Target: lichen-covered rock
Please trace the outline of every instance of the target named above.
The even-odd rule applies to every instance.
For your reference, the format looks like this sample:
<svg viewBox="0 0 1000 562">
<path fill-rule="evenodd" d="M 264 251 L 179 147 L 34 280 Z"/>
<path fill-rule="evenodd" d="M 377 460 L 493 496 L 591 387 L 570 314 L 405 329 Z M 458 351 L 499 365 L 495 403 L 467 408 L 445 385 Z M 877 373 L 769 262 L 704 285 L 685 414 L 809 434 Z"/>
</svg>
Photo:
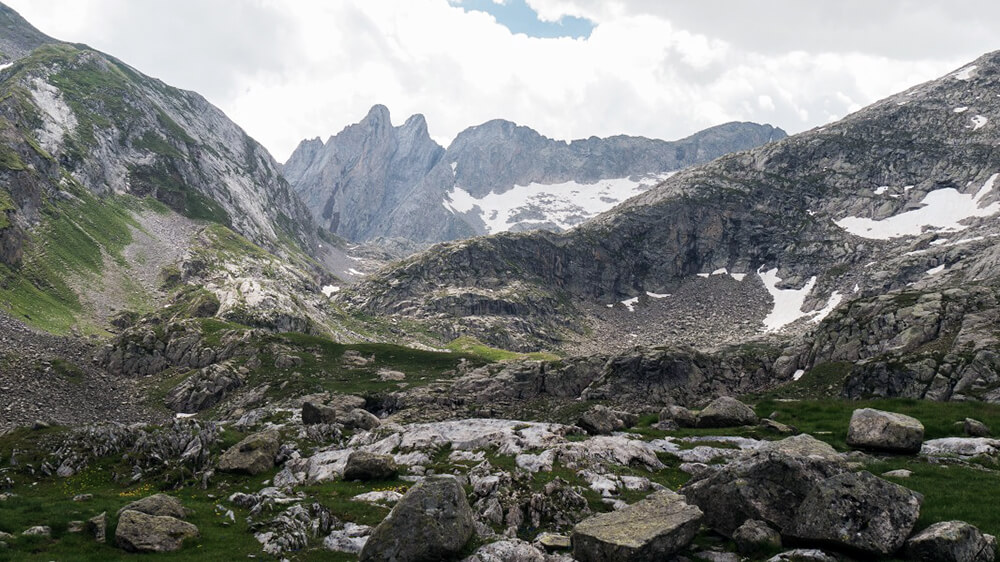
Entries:
<svg viewBox="0 0 1000 562">
<path fill-rule="evenodd" d="M 641 501 L 617 511 L 596 515 L 577 524 L 571 536 L 574 558 L 582 562 L 606 562 L 620 560 L 639 562 L 653 562 L 658 561 L 684 548 L 692 541 L 700 526 L 703 515 L 700 509 L 687 503 L 682 496 L 667 489 L 655 493 Z"/>
<path fill-rule="evenodd" d="M 759 418 L 749 406 L 731 397 L 724 396 L 716 399 L 697 414 L 697 427 L 704 428 L 715 428 L 754 425 L 758 424 Z"/>
<path fill-rule="evenodd" d="M 796 511 L 817 482 L 846 471 L 846 462 L 819 457 L 790 455 L 782 452 L 767 450 L 754 453 L 743 459 L 734 461 L 717 469 L 698 472 L 680 490 L 688 502 L 698 506 L 705 513 L 705 524 L 724 535 L 729 536 L 748 519 L 758 519 L 772 525 L 783 534 L 790 528 Z"/>
<path fill-rule="evenodd" d="M 399 468 L 391 455 L 382 455 L 361 451 L 355 451 L 349 455 L 344 471 L 343 479 L 348 481 L 355 480 L 367 481 L 378 480 L 387 480 L 397 476 Z"/>
<path fill-rule="evenodd" d="M 411 562 L 440 560 L 456 555 L 468 541 L 475 529 L 474 515 L 460 483 L 453 476 L 430 476 L 411 488 L 381 523 L 375 528 L 358 557 L 362 561 Z"/>
<path fill-rule="evenodd" d="M 615 431 L 621 430 L 626 427 L 624 421 L 611 409 L 601 405 L 597 405 L 592 407 L 582 414 L 576 424 L 591 435 L 608 435 Z"/>
<path fill-rule="evenodd" d="M 830 445 L 807 434 L 800 434 L 776 441 L 766 442 L 757 449 L 762 452 L 772 451 L 792 456 L 820 458 L 835 461 L 843 461 L 839 453 Z"/>
<path fill-rule="evenodd" d="M 732 538 L 741 554 L 748 555 L 775 548 L 781 547 L 781 538 L 779 533 L 764 522 L 757 520 L 748 520 L 734 531 Z"/>
<path fill-rule="evenodd" d="M 982 533 L 977 527 L 962 521 L 947 521 L 933 524 L 906 541 L 905 552 L 907 559 L 923 562 L 994 562 L 996 555 L 996 541 L 994 537 Z"/>
<path fill-rule="evenodd" d="M 949 437 L 924 441 L 919 454 L 923 456 L 945 459 L 953 458 L 967 460 L 982 457 L 991 457 L 996 458 L 1000 457 L 1000 439 L 971 437 L 967 438 Z"/>
<path fill-rule="evenodd" d="M 176 412 L 189 413 L 199 412 L 212 407 L 224 400 L 232 391 L 242 386 L 243 380 L 229 363 L 218 363 L 204 368 L 187 378 L 168 393 L 164 400 L 167 407 Z"/>
<path fill-rule="evenodd" d="M 989 427 L 982 422 L 971 418 L 966 418 L 963 423 L 964 431 L 967 436 L 972 437 L 978 437 L 982 438 L 989 437 L 991 434 Z"/>
<path fill-rule="evenodd" d="M 793 524 L 786 532 L 797 539 L 827 543 L 873 555 L 885 556 L 894 553 L 902 547 L 917 521 L 924 496 L 920 494 L 862 471 L 858 473 L 846 473 L 833 476 L 816 484 L 798 508 Z"/>
<path fill-rule="evenodd" d="M 84 528 L 85 532 L 94 537 L 95 541 L 102 543 L 106 541 L 107 519 L 107 512 L 103 512 L 87 520 Z"/>
<path fill-rule="evenodd" d="M 689 409 L 679 405 L 668 405 L 660 410 L 658 418 L 660 422 L 674 421 L 680 427 L 695 427 L 697 422 L 695 414 Z"/>
<path fill-rule="evenodd" d="M 220 471 L 229 472 L 244 473 L 254 475 L 267 471 L 274 466 L 276 455 L 280 446 L 279 435 L 271 430 L 250 435 L 226 451 L 220 458 L 218 467 Z"/>
<path fill-rule="evenodd" d="M 380 426 L 381 422 L 377 416 L 361 408 L 354 408 L 346 413 L 340 421 L 348 429 L 353 429 L 370 430 Z"/>
<path fill-rule="evenodd" d="M 161 516 L 168 516 L 182 519 L 186 517 L 187 512 L 180 501 L 175 497 L 164 494 L 155 494 L 127 504 L 123 507 L 119 509 L 116 515 L 120 516 L 124 511 L 131 510 L 137 511 L 148 515 Z"/>
<path fill-rule="evenodd" d="M 920 451 L 924 436 L 924 426 L 916 419 L 907 415 L 867 408 L 854 410 L 850 421 L 847 437 L 847 445 L 854 447 L 864 449 L 904 453 L 916 453 Z"/>
<path fill-rule="evenodd" d="M 307 401 L 303 403 L 301 412 L 302 422 L 307 425 L 318 424 L 328 424 L 337 422 L 337 410 L 331 407 Z"/>
<path fill-rule="evenodd" d="M 132 510 L 128 510 L 121 513 L 115 533 L 116 544 L 122 549 L 132 552 L 170 552 L 178 550 L 183 546 L 183 540 L 199 536 L 199 529 L 194 525 L 171 516 L 155 516 Z"/>
<path fill-rule="evenodd" d="M 518 539 L 508 539 L 487 544 L 477 549 L 471 556 L 465 558 L 460 562 L 549 562 L 552 558 L 529 543 Z"/>
</svg>

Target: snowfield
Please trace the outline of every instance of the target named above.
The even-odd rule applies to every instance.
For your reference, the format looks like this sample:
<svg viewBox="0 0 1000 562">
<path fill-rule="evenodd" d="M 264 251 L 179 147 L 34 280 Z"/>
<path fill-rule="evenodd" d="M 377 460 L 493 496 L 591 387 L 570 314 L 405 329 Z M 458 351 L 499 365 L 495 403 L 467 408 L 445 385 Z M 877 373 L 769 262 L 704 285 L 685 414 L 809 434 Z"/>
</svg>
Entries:
<svg viewBox="0 0 1000 562">
<path fill-rule="evenodd" d="M 481 218 L 489 234 L 509 231 L 517 227 L 524 229 L 551 227 L 567 230 L 611 208 L 627 199 L 644 192 L 671 176 L 673 172 L 633 179 L 629 178 L 604 179 L 591 184 L 583 184 L 573 181 L 554 184 L 531 183 L 527 185 L 517 185 L 503 193 L 492 192 L 481 198 L 477 198 L 457 185 L 445 197 L 442 203 L 445 208 L 455 214 L 474 213 Z"/>
</svg>

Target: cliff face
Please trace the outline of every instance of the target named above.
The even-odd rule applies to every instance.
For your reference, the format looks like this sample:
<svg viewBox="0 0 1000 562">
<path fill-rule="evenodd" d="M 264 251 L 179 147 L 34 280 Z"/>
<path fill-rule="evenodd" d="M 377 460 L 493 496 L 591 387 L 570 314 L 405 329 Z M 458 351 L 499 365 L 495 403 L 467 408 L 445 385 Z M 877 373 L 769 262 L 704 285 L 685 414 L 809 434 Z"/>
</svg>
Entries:
<svg viewBox="0 0 1000 562">
<path fill-rule="evenodd" d="M 767 125 L 732 123 L 715 127 L 676 142 L 621 136 L 602 139 L 594 137 L 569 143 L 548 139 L 531 129 L 498 119 L 462 131 L 446 151 L 430 139 L 423 117 L 416 114 L 399 127 L 391 127 L 387 108 L 375 106 L 366 118 L 323 143 L 317 139 L 303 141 L 283 168 L 283 172 L 318 220 L 327 230 L 357 242 L 377 238 L 402 238 L 417 242 L 437 242 L 502 231 L 542 229 L 562 231 L 657 183 L 665 173 L 784 137 L 784 132 Z"/>
</svg>

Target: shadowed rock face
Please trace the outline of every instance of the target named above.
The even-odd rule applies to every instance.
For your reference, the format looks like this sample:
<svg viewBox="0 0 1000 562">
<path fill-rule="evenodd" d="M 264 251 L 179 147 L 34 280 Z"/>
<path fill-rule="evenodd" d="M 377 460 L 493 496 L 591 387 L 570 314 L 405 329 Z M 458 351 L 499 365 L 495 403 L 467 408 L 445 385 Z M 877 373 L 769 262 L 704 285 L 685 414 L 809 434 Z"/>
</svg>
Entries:
<svg viewBox="0 0 1000 562">
<path fill-rule="evenodd" d="M 476 199 L 533 183 L 554 184 L 572 181 L 589 185 L 603 179 L 660 174 L 710 160 L 727 153 L 752 147 L 787 136 L 778 128 L 750 123 L 727 123 L 674 142 L 624 136 L 575 140 L 569 143 L 544 137 L 532 129 L 504 120 L 494 120 L 462 131 L 446 150 L 430 139 L 423 115 L 413 115 L 400 127 L 392 127 L 387 108 L 377 104 L 361 122 L 351 125 L 324 143 L 318 139 L 303 140 L 281 170 L 324 228 L 350 240 L 363 241 L 378 238 L 401 238 L 424 243 L 464 238 L 488 232 L 476 214 L 460 214 L 448 209 L 446 194 L 458 186 Z M 560 229 L 548 220 L 549 209 L 525 207 L 524 228 Z M 484 212 L 489 215 L 488 203 L 479 202 Z"/>
</svg>

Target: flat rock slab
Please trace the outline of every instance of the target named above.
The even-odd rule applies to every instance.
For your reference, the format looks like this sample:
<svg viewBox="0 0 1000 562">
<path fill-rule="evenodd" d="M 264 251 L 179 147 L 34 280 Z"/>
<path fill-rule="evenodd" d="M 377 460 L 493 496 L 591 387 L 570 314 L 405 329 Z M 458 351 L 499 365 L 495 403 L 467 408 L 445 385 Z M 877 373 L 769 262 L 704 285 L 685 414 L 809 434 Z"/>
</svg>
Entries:
<svg viewBox="0 0 1000 562">
<path fill-rule="evenodd" d="M 828 478 L 818 483 L 800 505 L 789 534 L 798 539 L 834 545 L 868 554 L 886 556 L 899 550 L 911 533 L 918 518 L 923 499 L 921 494 L 863 471 L 858 473 L 845 473 Z"/>
<path fill-rule="evenodd" d="M 868 408 L 863 408 L 854 411 L 851 418 L 846 443 L 852 447 L 871 450 L 904 453 L 916 453 L 920 451 L 924 436 L 924 428 L 920 421 L 907 415 Z"/>
<path fill-rule="evenodd" d="M 632 562 L 652 562 L 661 560 L 687 546 L 692 540 L 700 527 L 703 515 L 698 507 L 687 504 L 683 497 L 667 489 L 653 494 L 644 500 L 618 511 L 598 515 L 587 519 L 576 525 L 572 535 L 573 557 L 581 562 L 599 562 L 625 560 Z"/>
<path fill-rule="evenodd" d="M 199 536 L 198 528 L 193 524 L 168 516 L 154 516 L 132 510 L 122 512 L 115 534 L 116 544 L 125 550 L 132 552 L 170 552 L 178 550 L 182 547 L 184 539 L 193 538 Z"/>
</svg>

